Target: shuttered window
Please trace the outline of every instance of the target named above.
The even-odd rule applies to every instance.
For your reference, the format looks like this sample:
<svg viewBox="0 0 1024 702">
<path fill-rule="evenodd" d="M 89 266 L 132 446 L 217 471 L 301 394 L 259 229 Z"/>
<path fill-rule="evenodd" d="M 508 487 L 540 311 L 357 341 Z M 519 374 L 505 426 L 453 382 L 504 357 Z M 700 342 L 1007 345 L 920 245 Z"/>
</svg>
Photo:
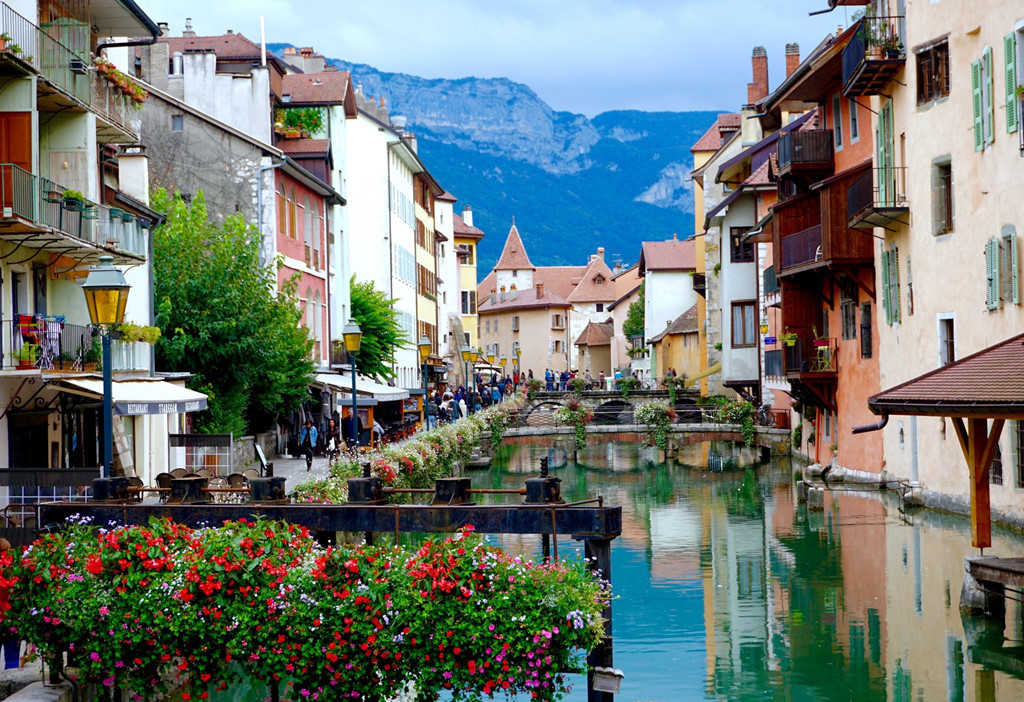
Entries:
<svg viewBox="0 0 1024 702">
<path fill-rule="evenodd" d="M 1015 133 L 1018 128 L 1018 101 L 1016 93 L 1017 83 L 1016 50 L 1016 34 L 1012 32 L 1004 37 L 1005 94 L 1006 104 L 1006 133 Z"/>
<path fill-rule="evenodd" d="M 986 305 L 987 309 L 992 310 L 999 308 L 1000 304 L 999 285 L 1000 272 L 999 259 L 1000 248 L 997 240 L 993 238 L 988 240 L 985 247 L 986 293 Z"/>
<path fill-rule="evenodd" d="M 948 43 L 944 41 L 920 52 L 916 55 L 917 73 L 917 103 L 920 105 L 949 95 L 949 62 Z"/>
<path fill-rule="evenodd" d="M 871 303 L 865 302 L 860 305 L 860 312 L 861 316 L 860 321 L 861 358 L 872 358 L 872 346 L 873 342 L 871 310 Z"/>
<path fill-rule="evenodd" d="M 900 301 L 898 253 L 898 247 L 894 247 L 888 251 L 882 251 L 882 294 L 887 326 L 900 322 Z"/>
<path fill-rule="evenodd" d="M 982 91 L 982 68 L 980 59 L 972 62 L 971 67 L 972 97 L 974 146 L 976 151 L 981 151 L 984 147 L 984 137 Z"/>
<path fill-rule="evenodd" d="M 982 58 L 971 63 L 972 97 L 974 144 L 976 152 L 984 149 L 985 144 L 990 144 L 994 142 L 994 113 L 992 55 L 991 47 L 985 47 Z"/>
<path fill-rule="evenodd" d="M 884 249 L 881 253 L 881 274 L 882 278 L 881 293 L 886 319 L 886 325 L 892 325 L 892 316 L 889 298 L 889 252 Z"/>
<path fill-rule="evenodd" d="M 993 310 L 1000 308 L 1004 302 L 1016 305 L 1020 304 L 1019 259 L 1017 235 L 1012 231 L 1003 236 L 991 238 L 985 245 L 986 309 Z"/>
</svg>

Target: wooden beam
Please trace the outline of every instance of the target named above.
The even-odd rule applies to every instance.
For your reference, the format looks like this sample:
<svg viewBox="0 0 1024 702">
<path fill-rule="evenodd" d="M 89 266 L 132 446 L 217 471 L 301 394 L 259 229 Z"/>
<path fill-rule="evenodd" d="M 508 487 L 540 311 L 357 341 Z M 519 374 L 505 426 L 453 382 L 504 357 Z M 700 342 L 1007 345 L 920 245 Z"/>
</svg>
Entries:
<svg viewBox="0 0 1024 702">
<path fill-rule="evenodd" d="M 971 418 L 968 425 L 968 447 L 971 484 L 971 522 L 972 544 L 978 548 L 991 547 L 991 513 L 989 475 L 990 464 L 996 449 L 1003 424 L 1002 420 L 994 420 L 991 435 L 985 418 Z"/>
</svg>

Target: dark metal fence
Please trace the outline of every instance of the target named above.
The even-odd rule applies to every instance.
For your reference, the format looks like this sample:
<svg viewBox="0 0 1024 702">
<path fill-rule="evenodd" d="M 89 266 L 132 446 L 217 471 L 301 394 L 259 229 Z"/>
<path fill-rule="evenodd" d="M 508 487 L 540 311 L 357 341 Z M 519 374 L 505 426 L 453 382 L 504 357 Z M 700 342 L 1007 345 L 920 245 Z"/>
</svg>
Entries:
<svg viewBox="0 0 1024 702">
<path fill-rule="evenodd" d="M 906 53 L 900 37 L 900 25 L 904 18 L 900 16 L 863 17 L 860 26 L 849 41 L 842 54 L 842 82 L 846 86 L 856 74 L 862 63 L 867 60 L 898 59 L 905 59 Z"/>
<path fill-rule="evenodd" d="M 764 372 L 766 376 L 775 377 L 781 377 L 785 375 L 783 360 L 783 349 L 765 350 L 765 361 Z"/>
<path fill-rule="evenodd" d="M 785 237 L 781 240 L 782 256 L 782 265 L 783 269 L 819 260 L 822 255 L 822 229 L 820 224 L 814 226 Z"/>
<path fill-rule="evenodd" d="M 890 209 L 906 207 L 906 167 L 884 167 L 866 170 L 854 180 L 847 190 L 847 218 L 851 220 L 873 208 Z"/>
<path fill-rule="evenodd" d="M 92 337 L 92 327 L 68 323 L 62 316 L 20 315 L 15 319 L 2 320 L 0 356 L 3 368 L 38 368 L 44 370 L 85 370 L 90 367 L 95 369 L 99 358 L 99 339 Z"/>
<path fill-rule="evenodd" d="M 780 170 L 793 166 L 813 166 L 831 163 L 833 159 L 833 136 L 831 130 L 806 130 L 802 131 L 791 131 L 781 135 L 778 141 L 777 159 Z"/>
</svg>

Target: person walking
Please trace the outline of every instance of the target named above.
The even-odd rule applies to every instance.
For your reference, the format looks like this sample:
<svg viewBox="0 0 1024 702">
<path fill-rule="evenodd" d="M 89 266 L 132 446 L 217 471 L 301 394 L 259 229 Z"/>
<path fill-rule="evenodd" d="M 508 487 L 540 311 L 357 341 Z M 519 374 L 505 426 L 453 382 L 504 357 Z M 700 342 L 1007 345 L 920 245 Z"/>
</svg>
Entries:
<svg viewBox="0 0 1024 702">
<path fill-rule="evenodd" d="M 339 427 L 333 418 L 328 421 L 328 426 L 326 430 L 325 443 L 329 464 L 337 459 L 341 445 L 341 439 Z"/>
<path fill-rule="evenodd" d="M 501 400 L 501 393 L 499 389 L 497 384 L 493 384 L 491 390 L 491 398 L 492 404 L 498 404 Z"/>
<path fill-rule="evenodd" d="M 545 386 L 547 391 L 554 391 L 554 375 L 550 368 L 545 371 Z"/>
<path fill-rule="evenodd" d="M 307 419 L 304 426 L 300 431 L 299 440 L 300 452 L 305 456 L 307 468 L 307 472 L 311 470 L 313 459 L 313 453 L 317 443 L 317 430 L 311 419 Z"/>
<path fill-rule="evenodd" d="M 534 375 L 532 369 L 530 369 L 529 368 L 527 377 L 528 381 L 532 381 L 534 379 Z"/>
<path fill-rule="evenodd" d="M 468 417 L 468 409 L 465 398 L 464 394 L 459 401 L 459 413 L 461 417 Z"/>
</svg>

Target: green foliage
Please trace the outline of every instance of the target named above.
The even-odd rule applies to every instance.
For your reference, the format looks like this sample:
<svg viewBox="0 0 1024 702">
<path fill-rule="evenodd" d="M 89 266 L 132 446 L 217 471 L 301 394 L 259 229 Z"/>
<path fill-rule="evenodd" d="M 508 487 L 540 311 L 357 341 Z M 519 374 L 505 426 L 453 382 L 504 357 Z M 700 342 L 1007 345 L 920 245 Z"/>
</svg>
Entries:
<svg viewBox="0 0 1024 702">
<path fill-rule="evenodd" d="M 627 315 L 622 327 L 623 335 L 628 339 L 634 337 L 643 335 L 645 327 L 645 283 L 641 283 L 638 294 L 638 299 L 631 303 L 627 311 Z"/>
<path fill-rule="evenodd" d="M 558 422 L 574 428 L 575 447 L 582 450 L 586 445 L 586 427 L 593 419 L 593 413 L 587 406 L 583 404 L 578 395 L 567 395 L 564 400 L 564 404 L 555 412 L 555 417 Z"/>
<path fill-rule="evenodd" d="M 617 386 L 623 399 L 628 399 L 630 393 L 638 389 L 641 384 L 640 380 L 631 376 L 627 376 L 617 380 Z"/>
<path fill-rule="evenodd" d="M 364 375 L 386 381 L 396 376 L 393 369 L 396 351 L 406 347 L 410 342 L 404 335 L 394 307 L 396 300 L 388 298 L 383 292 L 375 288 L 372 281 L 360 282 L 353 276 L 350 283 L 352 317 L 360 326 L 362 333 L 361 346 L 356 356 L 357 370 Z"/>
<path fill-rule="evenodd" d="M 668 446 L 668 437 L 672 423 L 678 419 L 678 415 L 670 404 L 662 400 L 655 400 L 650 402 L 642 403 L 636 409 L 635 416 L 638 423 L 645 424 L 652 435 L 652 443 L 661 450 L 666 450 Z"/>
<path fill-rule="evenodd" d="M 583 378 L 578 377 L 571 379 L 568 383 L 569 389 L 573 391 L 578 397 L 582 397 L 583 392 L 586 387 L 586 380 Z"/>
<path fill-rule="evenodd" d="M 300 325 L 302 313 L 298 305 L 294 278 L 279 286 L 275 269 L 260 263 L 261 238 L 255 228 L 246 225 L 241 215 L 227 216 L 222 223 L 210 222 L 201 190 L 190 205 L 161 189 L 153 195 L 153 208 L 167 214 L 167 222 L 154 230 L 153 270 L 161 336 L 156 346 L 158 362 L 163 370 L 193 373 L 189 386 L 209 395 L 209 409 L 196 415 L 196 429 L 202 432 L 243 434 L 261 431 L 271 426 L 279 416 L 296 408 L 306 397 L 313 372 L 308 331 Z"/>
<path fill-rule="evenodd" d="M 536 378 L 528 381 L 527 384 L 527 398 L 529 401 L 533 401 L 537 393 L 544 388 L 544 382 Z"/>
<path fill-rule="evenodd" d="M 142 341 L 149 344 L 154 344 L 159 340 L 161 333 L 159 327 L 147 326 L 143 326 L 130 322 L 120 324 L 118 328 L 121 333 L 121 341 L 127 343 Z"/>
<path fill-rule="evenodd" d="M 792 430 L 792 444 L 793 448 L 799 450 L 802 444 L 802 422 L 797 424 Z"/>
<path fill-rule="evenodd" d="M 718 410 L 715 414 L 714 421 L 718 423 L 741 425 L 741 433 L 744 439 L 744 443 L 748 447 L 752 446 L 756 437 L 755 419 L 756 415 L 755 409 L 752 403 L 740 399 L 732 400 L 720 395 L 711 396 L 698 403 L 704 406 L 717 406 Z"/>
<path fill-rule="evenodd" d="M 663 383 L 669 392 L 669 401 L 671 406 L 674 407 L 676 403 L 678 391 L 681 389 L 685 389 L 687 382 L 686 374 L 679 376 L 668 376 L 664 378 Z"/>
<path fill-rule="evenodd" d="M 290 108 L 283 111 L 283 115 L 278 114 L 276 117 L 281 117 L 277 121 L 281 122 L 285 129 L 296 129 L 309 134 L 317 134 L 321 132 L 323 128 L 323 113 L 320 108 L 310 107 L 304 108 Z"/>
</svg>

